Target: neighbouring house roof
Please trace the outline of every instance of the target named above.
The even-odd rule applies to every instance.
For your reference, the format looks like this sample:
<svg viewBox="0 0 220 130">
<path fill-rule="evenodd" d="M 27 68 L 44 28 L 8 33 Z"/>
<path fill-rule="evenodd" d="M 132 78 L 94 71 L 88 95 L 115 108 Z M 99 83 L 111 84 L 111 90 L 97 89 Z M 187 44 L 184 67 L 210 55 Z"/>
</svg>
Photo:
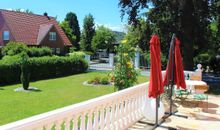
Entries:
<svg viewBox="0 0 220 130">
<path fill-rule="evenodd" d="M 57 22 L 53 17 L 41 15 L 31 14 L 20 12 L 5 10 L 0 9 L 0 13 L 1 13 L 9 29 L 15 40 L 15 41 L 27 43 L 25 44 L 30 45 L 39 45 L 43 39 L 48 33 L 50 29 L 54 26 L 57 31 L 58 34 L 61 38 L 65 46 L 66 45 L 72 45 L 62 29 Z"/>
</svg>

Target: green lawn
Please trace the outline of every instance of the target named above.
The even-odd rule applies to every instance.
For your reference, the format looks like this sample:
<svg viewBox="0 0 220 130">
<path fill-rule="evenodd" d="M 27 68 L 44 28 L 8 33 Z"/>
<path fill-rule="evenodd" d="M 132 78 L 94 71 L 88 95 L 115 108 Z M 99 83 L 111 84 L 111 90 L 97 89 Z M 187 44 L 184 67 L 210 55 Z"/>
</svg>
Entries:
<svg viewBox="0 0 220 130">
<path fill-rule="evenodd" d="M 101 72 L 92 72 L 70 76 L 61 78 L 45 80 L 30 83 L 30 86 L 37 87 L 41 91 L 31 92 L 14 92 L 15 88 L 21 87 L 21 84 L 7 86 L 0 88 L 0 125 L 1 125 L 18 120 L 49 111 L 69 105 L 83 101 L 113 92 L 114 91 L 113 87 L 101 87 L 83 86 L 82 83 L 87 80 L 95 76 L 100 75 L 104 75 L 107 73 Z M 139 83 L 147 81 L 147 78 L 140 76 L 139 79 Z"/>
</svg>

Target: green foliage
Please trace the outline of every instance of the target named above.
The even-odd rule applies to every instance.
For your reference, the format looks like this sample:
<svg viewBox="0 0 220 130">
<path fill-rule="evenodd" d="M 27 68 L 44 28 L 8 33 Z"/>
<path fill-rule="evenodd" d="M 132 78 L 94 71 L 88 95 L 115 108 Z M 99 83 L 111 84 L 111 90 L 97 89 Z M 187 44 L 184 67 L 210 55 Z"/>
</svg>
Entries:
<svg viewBox="0 0 220 130">
<path fill-rule="evenodd" d="M 29 86 L 30 79 L 30 75 L 28 65 L 28 58 L 29 58 L 27 54 L 26 53 L 22 53 L 21 56 L 21 66 L 20 64 L 21 68 L 21 74 L 20 79 L 23 86 L 24 91 L 25 90 L 28 90 Z"/>
<path fill-rule="evenodd" d="M 100 83 L 106 85 L 110 83 L 108 77 L 102 77 L 100 82 L 102 82 Z"/>
<path fill-rule="evenodd" d="M 75 56 L 64 57 L 60 57 L 56 56 L 51 57 L 45 56 L 47 57 L 37 57 L 29 58 L 27 67 L 28 65 L 31 80 L 35 80 L 46 79 L 51 78 L 64 76 L 73 74 L 85 72 L 86 71 L 88 67 L 88 63 L 80 56 L 75 55 Z M 21 60 L 20 55 L 15 55 L 17 56 L 7 56 L 3 58 L 4 59 L 0 61 L 0 74 L 1 72 L 0 79 L 0 84 L 8 84 L 15 83 L 19 82 L 21 72 L 20 71 Z"/>
<path fill-rule="evenodd" d="M 0 60 L 1 60 L 3 56 L 2 52 L 2 48 L 0 48 Z"/>
<path fill-rule="evenodd" d="M 113 31 L 103 26 L 99 26 L 96 30 L 96 32 L 92 40 L 92 48 L 94 52 L 98 49 L 106 49 L 111 52 L 115 49 L 114 48 L 113 44 L 114 44 L 116 40 L 116 35 L 112 32 Z"/>
<path fill-rule="evenodd" d="M 210 64 L 209 64 L 211 69 L 215 72 L 213 73 L 220 73 L 220 66 L 219 68 L 220 64 L 220 55 L 216 55 L 218 56 L 212 56 L 210 59 Z"/>
<path fill-rule="evenodd" d="M 144 17 L 149 24 L 150 22 L 150 26 L 154 33 L 157 33 L 160 37 L 161 44 L 162 48 L 162 52 L 167 55 L 170 41 L 172 33 L 176 33 L 178 37 L 181 41 L 183 48 L 183 55 L 184 65 L 185 69 L 193 70 L 193 56 L 199 54 L 203 51 L 207 51 L 207 49 L 213 42 L 209 40 L 211 37 L 210 28 L 208 28 L 209 24 L 214 20 L 219 24 L 219 11 L 218 0 L 207 0 L 203 1 L 199 0 L 181 0 L 183 1 L 169 0 L 162 1 L 154 0 L 138 0 L 132 1 L 120 0 L 119 5 L 121 8 L 121 12 L 122 16 L 128 13 L 128 19 L 129 23 L 133 25 L 134 27 L 138 27 L 140 23 L 139 16 Z M 145 9 L 147 12 L 141 15 L 140 13 Z"/>
<path fill-rule="evenodd" d="M 10 42 L 4 47 L 3 48 L 2 52 L 5 56 L 9 55 L 8 56 L 20 55 L 22 53 L 27 53 L 29 57 L 35 57 L 48 56 L 52 56 L 52 50 L 50 48 L 46 47 L 27 47 L 27 45 L 23 43 L 15 42 Z"/>
<path fill-rule="evenodd" d="M 106 85 L 110 84 L 109 78 L 105 76 L 103 77 L 99 76 L 95 76 L 95 77 L 89 80 L 88 83 L 91 84 L 95 84 L 95 85 L 99 84 Z"/>
<path fill-rule="evenodd" d="M 11 56 L 19 54 L 23 52 L 26 53 L 28 52 L 28 48 L 27 45 L 23 44 L 25 43 L 15 42 L 10 42 L 4 47 L 3 48 L 2 53 L 4 54 L 2 55 L 7 55 Z"/>
<path fill-rule="evenodd" d="M 207 53 L 202 53 L 198 55 L 194 58 L 194 59 L 196 66 L 198 64 L 202 64 L 203 68 L 207 68 L 205 67 L 208 66 L 210 61 L 210 57 L 211 58 L 209 54 Z"/>
<path fill-rule="evenodd" d="M 84 52 L 78 51 L 79 52 L 75 52 L 69 53 L 69 57 L 70 56 L 76 57 L 85 58 L 85 54 L 86 55 Z"/>
<path fill-rule="evenodd" d="M 48 56 L 52 56 L 52 50 L 48 47 L 38 47 L 40 48 L 36 47 L 30 47 L 29 49 L 28 47 L 28 52 L 27 53 L 29 57 L 37 57 Z"/>
<path fill-rule="evenodd" d="M 126 33 L 122 32 L 114 31 L 113 32 L 116 36 L 116 42 L 119 43 L 125 38 Z"/>
<path fill-rule="evenodd" d="M 74 42 L 75 44 L 76 42 L 76 37 L 73 33 L 73 30 L 71 29 L 69 24 L 68 21 L 64 21 L 60 23 L 61 28 L 63 29 L 66 35 L 69 39 L 71 43 L 75 46 Z"/>
<path fill-rule="evenodd" d="M 116 86 L 117 90 L 121 90 L 132 86 L 136 82 L 137 82 L 138 71 L 134 68 L 132 60 L 135 56 L 135 49 L 125 40 L 118 46 L 117 51 L 118 55 L 118 59 L 115 68 L 113 76 L 112 74 L 114 80 L 115 88 Z"/>
<path fill-rule="evenodd" d="M 152 33 L 152 31 L 149 22 L 148 22 L 143 19 L 139 19 L 141 20 L 138 20 L 140 24 L 139 23 L 136 27 L 132 26 L 128 27 L 128 32 L 125 37 L 126 37 L 127 40 L 128 38 L 128 43 L 132 45 L 134 47 L 138 46 L 140 47 L 142 51 L 149 51 L 149 43 Z"/>
<path fill-rule="evenodd" d="M 72 35 L 75 36 L 75 40 L 72 41 L 73 44 L 77 51 L 78 50 L 80 49 L 79 45 L 80 39 L 80 29 L 77 17 L 75 13 L 71 12 L 67 13 L 65 20 L 66 21 L 68 22 L 69 26 L 72 31 Z"/>
<path fill-rule="evenodd" d="M 94 19 L 92 15 L 90 14 L 88 15 L 86 15 L 83 21 L 83 30 L 81 35 L 80 46 L 83 51 L 92 51 L 92 49 L 91 45 L 93 37 L 95 34 L 95 28 Z"/>
</svg>

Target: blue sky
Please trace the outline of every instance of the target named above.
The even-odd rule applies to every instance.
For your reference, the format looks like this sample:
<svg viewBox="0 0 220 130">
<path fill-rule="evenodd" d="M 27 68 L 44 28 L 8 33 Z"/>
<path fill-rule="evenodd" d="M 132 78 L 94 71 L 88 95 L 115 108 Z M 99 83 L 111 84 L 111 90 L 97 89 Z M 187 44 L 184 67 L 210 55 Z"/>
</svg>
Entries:
<svg viewBox="0 0 220 130">
<path fill-rule="evenodd" d="M 37 14 L 42 14 L 46 12 L 51 16 L 57 16 L 58 20 L 61 21 L 65 18 L 66 13 L 71 11 L 76 13 L 79 21 L 80 26 L 82 26 L 84 16 L 90 13 L 94 16 L 96 24 L 100 25 L 104 25 L 107 27 L 111 28 L 112 30 L 123 31 L 123 25 L 128 21 L 124 18 L 122 23 L 120 16 L 120 8 L 118 8 L 118 0 L 1 0 L 0 7 L 2 9 L 19 9 L 17 8 L 24 9 L 28 9 L 32 11 Z"/>
</svg>

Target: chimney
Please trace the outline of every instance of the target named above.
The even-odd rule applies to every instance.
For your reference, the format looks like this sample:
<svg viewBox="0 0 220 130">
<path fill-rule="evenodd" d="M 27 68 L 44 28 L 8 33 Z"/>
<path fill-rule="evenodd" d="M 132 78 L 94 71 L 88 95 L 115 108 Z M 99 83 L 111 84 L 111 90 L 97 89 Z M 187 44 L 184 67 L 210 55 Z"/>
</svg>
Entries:
<svg viewBox="0 0 220 130">
<path fill-rule="evenodd" d="M 47 16 L 48 16 L 47 12 L 46 12 L 42 15 Z"/>
<path fill-rule="evenodd" d="M 43 15 L 47 17 L 48 19 L 49 21 L 50 19 L 50 17 L 49 17 L 47 12 L 46 11 Z"/>
</svg>

